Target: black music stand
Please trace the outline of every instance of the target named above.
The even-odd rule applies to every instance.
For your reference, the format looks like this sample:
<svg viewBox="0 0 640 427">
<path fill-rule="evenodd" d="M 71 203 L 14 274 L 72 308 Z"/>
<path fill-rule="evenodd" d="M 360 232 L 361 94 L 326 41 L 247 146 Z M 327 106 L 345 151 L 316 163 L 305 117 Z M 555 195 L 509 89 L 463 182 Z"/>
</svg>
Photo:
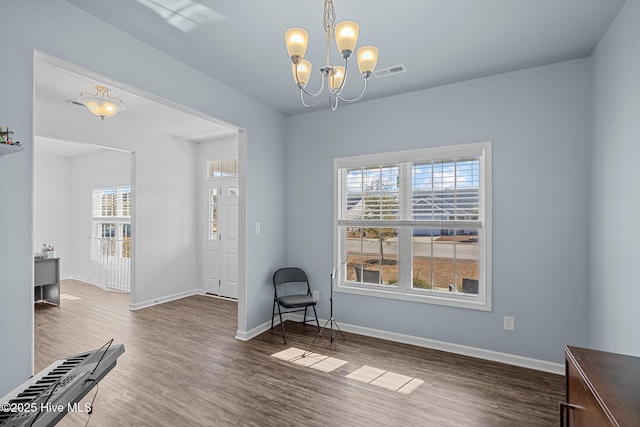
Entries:
<svg viewBox="0 0 640 427">
<path fill-rule="evenodd" d="M 333 312 L 333 281 L 335 277 L 336 270 L 334 268 L 331 275 L 330 298 L 330 318 L 326 322 L 315 338 L 314 337 L 313 343 L 321 336 L 328 325 L 330 326 L 331 334 L 329 338 L 330 343 L 335 345 L 335 341 L 336 335 L 335 330 L 337 330 L 345 341 L 347 341 L 340 329 L 337 323 L 334 319 Z"/>
</svg>

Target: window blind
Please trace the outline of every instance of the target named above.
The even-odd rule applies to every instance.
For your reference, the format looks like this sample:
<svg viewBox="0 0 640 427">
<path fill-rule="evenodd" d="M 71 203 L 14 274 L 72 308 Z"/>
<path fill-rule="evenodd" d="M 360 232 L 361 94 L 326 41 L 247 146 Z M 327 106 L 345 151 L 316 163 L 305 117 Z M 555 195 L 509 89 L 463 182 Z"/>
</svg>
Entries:
<svg viewBox="0 0 640 427">
<path fill-rule="evenodd" d="M 446 228 L 456 229 L 477 228 L 482 226 L 482 213 L 480 203 L 480 156 L 458 159 L 446 159 L 403 163 L 355 168 L 340 168 L 338 175 L 338 224 L 342 226 L 360 226 Z"/>
<path fill-rule="evenodd" d="M 118 186 L 116 187 L 95 188 L 92 192 L 92 216 L 95 218 L 131 217 L 131 209 L 132 205 L 131 196 L 131 186 Z"/>
</svg>

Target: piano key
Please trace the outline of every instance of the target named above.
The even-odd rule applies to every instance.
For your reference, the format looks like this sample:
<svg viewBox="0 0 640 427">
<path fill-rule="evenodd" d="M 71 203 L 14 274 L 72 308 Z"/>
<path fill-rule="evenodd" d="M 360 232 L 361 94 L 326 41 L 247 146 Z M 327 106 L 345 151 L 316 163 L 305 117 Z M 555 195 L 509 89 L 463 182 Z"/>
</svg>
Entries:
<svg viewBox="0 0 640 427">
<path fill-rule="evenodd" d="M 17 396 L 21 392 L 30 386 L 35 384 L 38 380 L 45 376 L 46 374 L 57 366 L 64 362 L 63 360 L 57 360 L 52 363 L 46 368 L 42 370 L 36 374 L 7 394 L 0 399 L 0 404 L 6 403 L 11 399 Z"/>
<path fill-rule="evenodd" d="M 117 359 L 124 351 L 124 346 L 120 344 L 77 355 L 53 363 L 0 399 L 0 404 L 11 403 L 24 405 L 28 407 L 46 402 L 54 407 L 66 408 L 61 412 L 53 411 L 12 413 L 0 411 L 0 425 L 17 426 L 47 427 L 55 424 L 66 415 L 68 405 L 80 401 L 116 364 Z"/>
</svg>

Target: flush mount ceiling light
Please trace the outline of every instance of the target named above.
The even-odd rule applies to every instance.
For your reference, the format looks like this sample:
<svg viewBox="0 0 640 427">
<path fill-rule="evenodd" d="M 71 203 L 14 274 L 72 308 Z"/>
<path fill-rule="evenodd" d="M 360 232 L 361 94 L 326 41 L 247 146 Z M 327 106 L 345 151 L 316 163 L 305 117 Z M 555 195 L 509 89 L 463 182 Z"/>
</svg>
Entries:
<svg viewBox="0 0 640 427">
<path fill-rule="evenodd" d="M 322 80 L 320 89 L 316 93 L 309 92 L 305 88 L 312 70 L 312 63 L 304 58 L 308 43 L 309 36 L 307 31 L 301 28 L 291 28 L 285 32 L 285 41 L 288 53 L 292 62 L 292 72 L 295 81 L 300 90 L 301 100 L 305 106 L 310 107 L 316 106 L 321 99 L 326 79 L 331 109 L 336 111 L 339 100 L 345 102 L 355 102 L 362 98 L 367 89 L 367 82 L 373 73 L 378 57 L 378 48 L 371 46 L 360 47 L 357 52 L 357 58 L 359 70 L 364 80 L 364 87 L 360 96 L 350 99 L 341 96 L 347 77 L 349 59 L 353 53 L 358 39 L 359 27 L 357 23 L 352 21 L 343 21 L 335 24 L 335 10 L 332 0 L 324 0 L 323 26 L 326 34 L 326 61 L 324 66 L 320 69 Z M 339 52 L 344 60 L 344 66 L 330 66 L 330 42 L 334 37 Z M 305 102 L 305 95 L 315 100 L 311 103 Z"/>
<path fill-rule="evenodd" d="M 115 116 L 118 112 L 126 110 L 126 108 L 121 99 L 117 98 L 111 98 L 110 91 L 107 87 L 98 85 L 96 87 L 96 93 L 92 95 L 92 94 L 86 92 L 82 92 L 77 101 L 85 106 L 93 114 L 101 118 L 101 120 Z"/>
</svg>

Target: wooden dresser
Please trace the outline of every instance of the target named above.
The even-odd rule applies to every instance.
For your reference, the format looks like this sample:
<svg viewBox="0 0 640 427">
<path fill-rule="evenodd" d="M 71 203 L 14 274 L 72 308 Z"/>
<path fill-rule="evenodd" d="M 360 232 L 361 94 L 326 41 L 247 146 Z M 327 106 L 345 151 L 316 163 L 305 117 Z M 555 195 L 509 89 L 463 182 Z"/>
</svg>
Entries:
<svg viewBox="0 0 640 427">
<path fill-rule="evenodd" d="M 577 347 L 567 346 L 565 351 L 566 387 L 566 403 L 561 405 L 561 426 L 586 426 L 590 427 L 605 426 L 640 426 L 640 358 Z"/>
</svg>

